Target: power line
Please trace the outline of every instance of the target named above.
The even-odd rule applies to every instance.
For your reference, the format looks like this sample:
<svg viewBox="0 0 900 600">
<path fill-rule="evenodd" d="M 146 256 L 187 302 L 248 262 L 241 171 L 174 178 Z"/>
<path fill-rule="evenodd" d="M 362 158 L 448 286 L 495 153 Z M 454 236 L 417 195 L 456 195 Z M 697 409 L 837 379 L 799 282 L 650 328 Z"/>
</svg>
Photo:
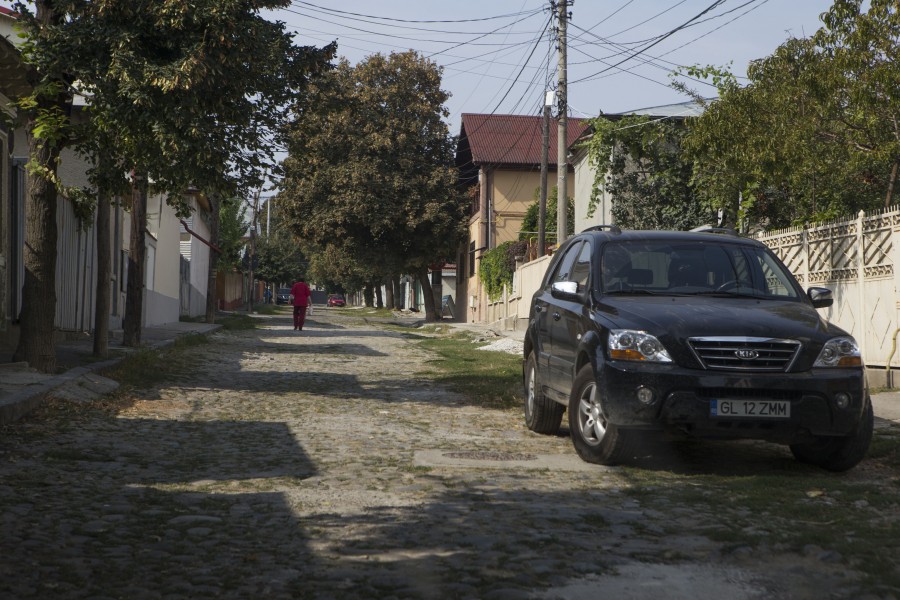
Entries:
<svg viewBox="0 0 900 600">
<path fill-rule="evenodd" d="M 600 21 L 593 26 L 588 29 L 590 31 L 594 29 L 614 16 L 621 11 L 634 2 L 634 0 L 628 0 L 617 9 L 608 15 Z"/>
<path fill-rule="evenodd" d="M 491 114 L 495 113 L 511 91 L 515 84 L 538 47 L 549 27 L 552 17 L 546 21 L 547 22 L 540 36 L 535 41 L 535 43 L 528 56 L 523 63 L 521 68 L 515 78 L 512 84 L 500 100 Z"/>
<path fill-rule="evenodd" d="M 405 36 L 371 30 L 333 21 L 309 14 L 293 9 L 285 8 L 284 11 L 289 13 L 327 23 L 359 32 L 387 38 L 425 43 L 446 44 L 454 44 L 447 50 L 464 45 L 494 46 L 507 44 L 501 43 L 483 42 L 477 43 L 477 40 L 481 39 L 527 19 L 539 13 L 533 13 L 516 21 L 507 24 L 491 32 L 487 32 L 472 39 L 462 42 L 458 42 L 454 40 L 443 40 L 425 39 Z M 463 32 L 458 35 L 464 35 L 467 34 Z"/>
<path fill-rule="evenodd" d="M 467 35 L 480 34 L 485 32 L 438 29 L 406 25 L 392 24 L 396 21 L 403 22 L 414 22 L 404 20 L 394 19 L 383 17 L 377 17 L 322 7 L 306 2 L 297 2 L 297 4 L 302 4 L 307 6 L 306 10 L 311 10 L 321 14 L 332 15 L 336 18 L 344 19 L 354 22 L 359 22 L 395 28 L 436 33 L 442 33 L 454 35 Z M 532 16 L 541 12 L 541 8 L 530 12 L 523 12 L 507 16 Z M 523 35 L 536 33 L 534 32 L 520 32 Z M 350 17 L 346 17 L 342 15 L 353 15 Z M 287 9 L 290 12 L 296 12 Z"/>
<path fill-rule="evenodd" d="M 475 41 L 484 37 L 490 34 L 483 34 L 468 41 L 459 43 L 438 52 L 433 53 L 427 56 L 428 59 L 464 45 L 474 44 Z M 533 13 L 528 16 L 508 24 L 491 32 L 494 33 L 518 23 L 538 13 Z"/>
<path fill-rule="evenodd" d="M 523 12 L 506 14 L 487 17 L 468 19 L 446 20 L 415 20 L 386 17 L 356 13 L 334 9 L 299 0 L 292 0 L 294 4 L 301 4 L 310 6 L 336 13 L 341 13 L 361 17 L 407 23 L 461 23 L 480 22 L 520 16 L 527 13 Z M 542 12 L 543 8 L 536 11 L 531 11 L 531 13 Z"/>
<path fill-rule="evenodd" d="M 688 0 L 682 0 L 672 5 L 658 13 L 632 26 L 608 36 L 611 38 L 615 37 L 621 34 L 634 29 L 643 25 L 672 10 L 685 3 Z"/>
<path fill-rule="evenodd" d="M 572 84 L 593 79 L 593 78 L 614 68 L 641 54 L 647 50 L 673 35 L 726 1 L 727 0 L 716 0 L 701 12 L 684 23 L 674 28 L 651 43 L 638 50 L 616 63 L 589 76 L 581 78 L 571 82 Z"/>
<path fill-rule="evenodd" d="M 718 18 L 734 12 L 749 5 L 756 4 L 747 10 L 722 24 L 668 51 L 668 55 L 695 42 L 734 22 L 767 3 L 770 0 L 750 0 L 730 10 L 692 24 L 692 26 Z M 664 59 L 658 56 L 650 56 L 650 59 L 640 59 L 644 63 L 659 69 L 671 72 L 671 70 L 652 61 L 660 61 L 678 67 L 684 66 Z M 621 49 L 621 45 L 610 40 L 599 36 L 589 31 L 574 26 L 583 32 L 596 38 L 606 45 Z M 683 75 L 681 76 L 692 81 L 713 87 L 716 87 L 707 81 Z M 595 74 L 588 79 L 583 79 L 578 81 L 602 79 Z M 610 56 L 615 56 L 623 54 L 623 50 Z M 599 62 L 607 64 L 604 59 L 595 59 Z M 626 69 L 618 69 L 622 71 L 633 73 Z"/>
</svg>

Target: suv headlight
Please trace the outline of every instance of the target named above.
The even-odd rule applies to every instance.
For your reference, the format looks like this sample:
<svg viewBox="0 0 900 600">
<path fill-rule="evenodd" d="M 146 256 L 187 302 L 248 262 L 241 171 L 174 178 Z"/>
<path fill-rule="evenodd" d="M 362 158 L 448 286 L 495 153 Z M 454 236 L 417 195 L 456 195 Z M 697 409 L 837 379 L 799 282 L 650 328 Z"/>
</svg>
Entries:
<svg viewBox="0 0 900 600">
<path fill-rule="evenodd" d="M 820 353 L 813 366 L 818 367 L 855 367 L 862 366 L 862 359 L 858 344 L 852 337 L 838 337 L 830 340 L 825 344 Z"/>
<path fill-rule="evenodd" d="M 610 358 L 617 360 L 644 361 L 650 362 L 671 363 L 672 359 L 664 347 L 655 336 L 636 330 L 610 330 L 608 345 Z"/>
</svg>

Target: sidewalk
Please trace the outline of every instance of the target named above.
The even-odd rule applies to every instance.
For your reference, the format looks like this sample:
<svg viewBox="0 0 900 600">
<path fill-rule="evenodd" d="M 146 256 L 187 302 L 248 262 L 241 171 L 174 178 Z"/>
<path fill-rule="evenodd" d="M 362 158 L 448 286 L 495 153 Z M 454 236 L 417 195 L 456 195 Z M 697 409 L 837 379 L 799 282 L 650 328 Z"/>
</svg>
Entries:
<svg viewBox="0 0 900 600">
<path fill-rule="evenodd" d="M 122 360 L 127 353 L 136 349 L 122 346 L 120 340 L 110 340 L 109 349 L 112 358 L 102 361 L 93 356 L 93 339 L 87 335 L 80 339 L 63 341 L 56 345 L 57 366 L 65 372 L 58 374 L 44 374 L 31 369 L 24 362 L 12 363 L 10 353 L 0 354 L 0 425 L 6 424 L 17 419 L 37 407 L 48 392 L 67 385 L 96 371 L 116 364 Z M 174 322 L 158 326 L 141 328 L 141 349 L 165 347 L 172 344 L 178 336 L 194 333 L 203 334 L 217 330 L 222 325 L 190 322 Z M 100 377 L 95 376 L 87 381 L 80 382 L 88 387 L 102 385 Z"/>
</svg>

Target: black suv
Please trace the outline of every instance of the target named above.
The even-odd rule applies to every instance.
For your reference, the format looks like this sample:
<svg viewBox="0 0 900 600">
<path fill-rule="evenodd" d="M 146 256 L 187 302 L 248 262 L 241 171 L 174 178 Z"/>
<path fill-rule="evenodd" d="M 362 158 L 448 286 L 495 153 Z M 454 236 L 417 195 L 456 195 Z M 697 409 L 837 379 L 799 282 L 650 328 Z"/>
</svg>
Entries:
<svg viewBox="0 0 900 600">
<path fill-rule="evenodd" d="M 874 420 L 859 347 L 852 336 L 821 318 L 815 309 L 833 304 L 829 289 L 813 287 L 805 293 L 780 260 L 762 243 L 737 236 L 732 230 L 710 229 L 690 232 L 623 231 L 613 226 L 597 226 L 566 240 L 552 259 L 540 288 L 533 297 L 524 350 L 525 423 L 532 431 L 554 435 L 567 408 L 572 441 L 580 458 L 592 463 L 615 464 L 632 457 L 645 430 L 670 429 L 706 438 L 756 438 L 789 445 L 796 459 L 835 471 L 849 470 L 864 458 L 871 440 Z"/>
</svg>

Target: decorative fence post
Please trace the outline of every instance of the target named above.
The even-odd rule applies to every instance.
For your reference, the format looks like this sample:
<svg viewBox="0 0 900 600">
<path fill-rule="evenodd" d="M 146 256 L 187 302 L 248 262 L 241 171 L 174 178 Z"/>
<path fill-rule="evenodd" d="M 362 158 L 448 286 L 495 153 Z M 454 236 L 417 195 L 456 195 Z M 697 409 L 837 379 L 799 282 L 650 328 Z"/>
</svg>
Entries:
<svg viewBox="0 0 900 600">
<path fill-rule="evenodd" d="M 801 231 L 802 272 L 803 284 L 807 290 L 810 286 L 810 258 L 809 235 L 809 225 L 807 222 Z"/>
<path fill-rule="evenodd" d="M 858 293 L 858 307 L 866 307 L 865 283 L 866 257 L 864 232 L 865 224 L 865 211 L 860 210 L 857 216 L 856 225 L 857 229 L 856 234 L 857 281 Z M 857 341 L 862 349 L 867 349 L 868 323 L 861 313 L 859 324 L 859 329 Z"/>
</svg>

